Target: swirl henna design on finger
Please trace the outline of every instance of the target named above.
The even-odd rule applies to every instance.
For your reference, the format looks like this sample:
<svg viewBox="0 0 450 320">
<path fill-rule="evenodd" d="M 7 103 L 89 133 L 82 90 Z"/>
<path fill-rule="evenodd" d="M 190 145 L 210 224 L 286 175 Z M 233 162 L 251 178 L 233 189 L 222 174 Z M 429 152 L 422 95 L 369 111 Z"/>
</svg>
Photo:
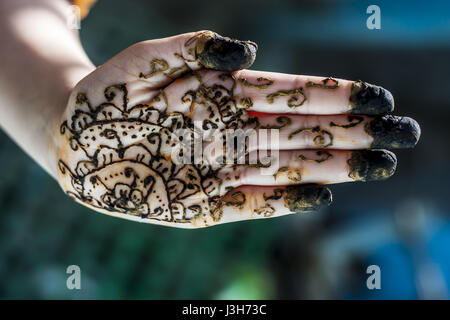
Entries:
<svg viewBox="0 0 450 320">
<path fill-rule="evenodd" d="M 303 90 L 303 88 L 297 88 L 295 89 L 285 90 L 281 90 L 271 94 L 267 95 L 266 99 L 269 104 L 273 104 L 276 98 L 286 96 L 290 98 L 287 100 L 287 104 L 289 108 L 296 108 L 301 106 L 305 103 L 307 99 L 305 94 Z"/>
<path fill-rule="evenodd" d="M 286 175 L 289 181 L 296 183 L 300 183 L 302 181 L 302 177 L 301 170 L 297 168 L 282 167 L 278 169 L 276 173 L 273 174 L 274 179 L 277 180 L 278 176 L 282 174 Z"/>
<path fill-rule="evenodd" d="M 276 129 L 280 130 L 289 127 L 292 123 L 292 119 L 286 116 L 278 116 L 275 120 L 277 124 L 273 124 L 261 125 L 259 122 L 258 118 L 254 117 L 256 118 L 249 119 L 249 123 L 255 123 L 255 125 L 254 129 Z"/>
<path fill-rule="evenodd" d="M 329 147 L 333 145 L 333 141 L 334 137 L 333 134 L 328 131 L 324 129 L 320 128 L 320 126 L 314 126 L 316 127 L 302 128 L 298 129 L 290 133 L 288 137 L 289 140 L 302 133 L 307 133 L 314 134 L 314 136 L 312 140 L 315 146 L 323 148 Z"/>
<path fill-rule="evenodd" d="M 318 150 L 320 151 L 316 151 L 316 155 L 320 157 L 317 159 L 312 159 L 308 158 L 302 154 L 299 155 L 298 158 L 303 161 L 313 161 L 317 163 L 321 163 L 333 158 L 333 155 L 329 152 L 325 150 Z"/>
<path fill-rule="evenodd" d="M 249 82 L 246 78 L 239 78 L 240 83 L 244 86 L 247 87 L 258 89 L 262 89 L 260 90 L 266 89 L 274 83 L 274 80 L 262 77 L 259 77 L 256 79 L 257 83 L 253 83 Z"/>
<path fill-rule="evenodd" d="M 272 217 L 275 213 L 276 210 L 269 204 L 267 204 L 263 206 L 253 210 L 256 215 L 261 215 L 267 218 L 268 217 Z"/>
<path fill-rule="evenodd" d="M 303 133 L 311 133 L 316 135 L 312 139 L 315 146 L 325 148 L 333 146 L 334 135 L 329 131 L 324 129 L 319 126 L 314 126 L 316 127 L 301 128 L 294 131 L 289 134 L 288 137 L 289 140 L 293 139 L 296 136 Z M 364 118 L 360 116 L 352 115 L 347 116 L 348 123 L 342 124 L 338 124 L 332 121 L 329 124 L 330 127 L 338 127 L 346 129 L 352 128 L 357 126 L 363 122 Z"/>
<path fill-rule="evenodd" d="M 364 119 L 363 117 L 350 115 L 347 118 L 349 122 L 348 124 L 337 124 L 334 122 L 333 121 L 329 123 L 330 127 L 339 127 L 347 129 L 350 128 L 355 127 L 365 120 Z"/>
<path fill-rule="evenodd" d="M 251 98 L 249 97 L 244 97 L 246 98 L 241 98 L 240 103 L 240 104 L 244 106 L 245 109 L 251 108 L 253 106 L 253 102 Z"/>
<path fill-rule="evenodd" d="M 310 81 L 309 81 L 305 84 L 306 88 L 314 88 L 331 89 L 335 89 L 339 88 L 339 84 L 338 80 L 336 80 L 330 77 L 328 77 L 317 83 Z"/>
</svg>

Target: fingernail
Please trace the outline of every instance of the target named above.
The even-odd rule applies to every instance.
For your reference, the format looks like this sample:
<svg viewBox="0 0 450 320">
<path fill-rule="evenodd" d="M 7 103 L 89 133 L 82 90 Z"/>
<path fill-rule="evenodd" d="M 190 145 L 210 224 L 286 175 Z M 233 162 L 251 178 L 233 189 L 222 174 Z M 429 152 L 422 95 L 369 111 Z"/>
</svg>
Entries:
<svg viewBox="0 0 450 320">
<path fill-rule="evenodd" d="M 300 213 L 319 210 L 320 208 L 325 207 L 331 204 L 332 200 L 332 195 L 330 190 L 326 187 L 321 185 L 309 184 L 304 185 L 290 186 L 286 187 L 284 195 L 284 199 L 286 207 L 292 212 L 296 213 Z"/>
<path fill-rule="evenodd" d="M 386 150 L 359 150 L 357 151 L 353 151 L 351 157 L 347 162 L 349 170 L 349 177 L 357 181 L 370 181 L 383 180 L 388 178 L 394 174 L 396 168 L 397 160 L 395 154 Z"/>
<path fill-rule="evenodd" d="M 247 41 L 242 41 L 224 37 L 213 32 L 205 32 L 200 35 L 197 43 L 196 50 L 197 56 L 201 64 L 206 68 L 224 71 L 233 71 L 247 68 L 251 66 L 255 60 L 256 54 L 258 48 L 255 42 Z"/>
<path fill-rule="evenodd" d="M 392 112 L 394 109 L 394 100 L 392 94 L 387 90 L 379 86 L 373 85 L 359 80 L 352 83 L 351 94 L 349 101 L 352 108 L 351 113 L 353 114 L 376 115 L 388 113 Z"/>
<path fill-rule="evenodd" d="M 414 119 L 407 117 L 401 117 L 386 115 L 388 116 L 377 117 L 370 121 L 365 126 L 366 133 L 373 137 L 373 141 L 370 147 L 373 148 L 411 148 L 415 146 L 420 138 L 421 132 L 420 126 Z"/>
</svg>

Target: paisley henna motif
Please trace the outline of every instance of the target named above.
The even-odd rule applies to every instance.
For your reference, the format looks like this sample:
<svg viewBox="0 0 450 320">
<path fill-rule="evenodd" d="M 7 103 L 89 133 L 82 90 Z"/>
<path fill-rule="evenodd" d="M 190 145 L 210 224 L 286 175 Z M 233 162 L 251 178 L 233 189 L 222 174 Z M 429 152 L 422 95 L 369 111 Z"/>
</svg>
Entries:
<svg viewBox="0 0 450 320">
<path fill-rule="evenodd" d="M 122 83 L 107 87 L 104 92 L 104 101 L 96 106 L 92 106 L 85 92 L 78 93 L 75 100 L 75 110 L 69 120 L 63 122 L 60 128 L 60 134 L 66 137 L 72 154 L 71 158 L 81 159 L 71 168 L 63 159 L 59 160 L 59 168 L 61 175 L 70 179 L 74 191 L 68 192 L 71 197 L 96 208 L 162 221 L 185 223 L 196 217 L 210 214 L 214 221 L 220 219 L 220 206 L 227 205 L 242 206 L 245 202 L 245 196 L 239 198 L 237 203 L 214 203 L 213 197 L 218 195 L 218 187 L 223 182 L 217 176 L 217 171 L 224 166 L 214 167 L 205 162 L 197 163 L 188 158 L 184 163 L 176 163 L 172 157 L 174 148 L 180 147 L 178 155 L 183 156 L 182 146 L 192 143 L 175 139 L 174 132 L 179 129 L 184 129 L 193 135 L 200 131 L 206 132 L 216 130 L 223 133 L 229 128 L 238 129 L 243 127 L 245 118 L 243 109 L 237 107 L 234 97 L 235 80 L 230 74 L 226 73 L 219 77 L 220 81 L 208 87 L 201 83 L 197 90 L 186 92 L 181 102 L 190 104 L 189 110 L 199 107 L 204 108 L 206 116 L 201 122 L 201 128 L 194 125 L 190 116 L 180 113 L 168 113 L 157 108 L 153 104 L 129 106 L 127 85 Z M 153 99 L 152 103 L 164 101 L 167 106 L 167 99 L 161 90 L 161 94 Z M 153 73 L 162 71 L 165 63 L 159 62 L 154 64 Z M 227 84 L 231 80 L 231 90 Z M 198 78 L 199 74 L 191 74 Z"/>
</svg>

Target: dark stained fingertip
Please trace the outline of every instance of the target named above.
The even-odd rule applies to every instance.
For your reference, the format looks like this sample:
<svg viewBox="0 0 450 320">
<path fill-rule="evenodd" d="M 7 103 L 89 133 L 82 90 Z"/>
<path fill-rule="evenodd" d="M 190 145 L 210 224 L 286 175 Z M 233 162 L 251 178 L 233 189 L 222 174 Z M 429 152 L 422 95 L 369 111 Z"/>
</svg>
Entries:
<svg viewBox="0 0 450 320">
<path fill-rule="evenodd" d="M 414 119 L 407 117 L 401 117 L 386 115 L 387 116 L 377 117 L 366 123 L 365 128 L 366 133 L 373 137 L 373 141 L 370 148 L 411 148 L 415 146 L 420 138 L 421 132 L 420 126 Z"/>
<path fill-rule="evenodd" d="M 297 213 L 301 213 L 305 212 L 316 211 L 323 207 L 329 206 L 332 201 L 332 194 L 330 190 L 326 187 L 322 185 L 310 184 L 306 184 L 304 185 L 290 186 L 286 187 L 284 195 L 284 199 L 286 207 L 292 212 Z"/>
<path fill-rule="evenodd" d="M 247 68 L 251 66 L 255 60 L 256 54 L 258 48 L 255 42 L 247 41 L 241 41 L 221 36 L 213 32 L 205 32 L 200 35 L 196 48 L 196 52 L 198 59 L 202 65 L 206 68 L 224 71 L 233 71 Z"/>
<path fill-rule="evenodd" d="M 374 181 L 387 179 L 395 173 L 397 163 L 397 159 L 394 153 L 386 150 L 358 150 L 352 152 L 351 158 L 347 161 L 349 172 L 349 177 L 357 181 Z"/>
<path fill-rule="evenodd" d="M 394 99 L 391 93 L 387 90 L 379 86 L 373 85 L 359 80 L 352 83 L 351 94 L 349 100 L 350 105 L 352 108 L 350 112 L 353 114 L 374 115 L 379 115 L 389 113 L 394 110 Z"/>
</svg>

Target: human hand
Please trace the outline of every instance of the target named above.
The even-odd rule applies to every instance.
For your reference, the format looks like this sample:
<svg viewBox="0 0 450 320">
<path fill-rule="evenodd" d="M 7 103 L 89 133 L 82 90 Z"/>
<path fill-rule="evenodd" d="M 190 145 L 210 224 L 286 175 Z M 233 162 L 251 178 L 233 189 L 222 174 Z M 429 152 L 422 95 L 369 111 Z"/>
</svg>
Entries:
<svg viewBox="0 0 450 320">
<path fill-rule="evenodd" d="M 393 96 L 385 89 L 359 81 L 243 70 L 253 63 L 257 49 L 255 43 L 232 40 L 207 31 L 202 31 L 169 38 L 142 42 L 129 47 L 80 81 L 71 94 L 60 128 L 55 134 L 58 150 L 57 160 L 60 186 L 75 200 L 97 211 L 131 220 L 189 228 L 207 226 L 228 222 L 312 211 L 331 204 L 331 192 L 324 184 L 357 181 L 382 180 L 392 175 L 396 167 L 396 157 L 392 152 L 377 149 L 409 148 L 416 144 L 420 136 L 420 128 L 412 118 L 383 115 L 393 111 Z M 244 150 L 232 149 L 232 163 L 222 161 L 228 151 L 218 154 L 210 151 L 218 143 L 211 137 L 226 137 L 231 130 L 259 134 L 266 130 L 277 133 L 276 139 L 271 137 L 270 146 L 259 140 L 254 144 L 245 143 Z M 186 146 L 195 148 L 194 139 L 188 141 L 177 138 L 180 130 L 204 138 L 200 144 L 200 158 L 185 154 Z M 269 163 L 261 158 L 255 163 L 247 162 L 253 156 L 257 157 L 273 147 L 277 148 L 268 154 Z"/>
</svg>

